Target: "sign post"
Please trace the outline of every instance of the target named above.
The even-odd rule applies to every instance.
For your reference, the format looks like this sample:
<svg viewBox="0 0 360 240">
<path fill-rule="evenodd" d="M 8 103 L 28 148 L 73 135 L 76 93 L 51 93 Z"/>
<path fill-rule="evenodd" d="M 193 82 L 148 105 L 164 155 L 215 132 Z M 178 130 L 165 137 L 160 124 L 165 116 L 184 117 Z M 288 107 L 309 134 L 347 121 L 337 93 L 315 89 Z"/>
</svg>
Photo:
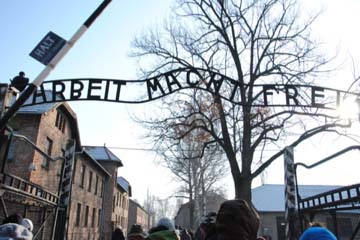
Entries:
<svg viewBox="0 0 360 240">
<path fill-rule="evenodd" d="M 45 65 L 45 66 L 49 64 L 50 62 L 56 55 L 64 46 L 66 44 L 66 40 L 65 40 L 56 34 L 50 31 L 40 42 L 34 49 L 30 54 L 30 56 L 37 60 Z"/>
<path fill-rule="evenodd" d="M 3 131 L 8 121 L 19 109 L 24 103 L 36 90 L 43 82 L 49 74 L 56 66 L 65 55 L 76 42 L 85 32 L 101 13 L 112 0 L 104 0 L 92 14 L 75 33 L 70 40 L 66 42 L 62 38 L 51 32 L 49 32 L 35 48 L 29 55 L 33 57 L 42 63 L 46 65 L 42 72 L 34 79 L 15 102 L 7 111 L 0 120 L 0 132 Z"/>
<path fill-rule="evenodd" d="M 284 153 L 284 160 L 285 182 L 285 240 L 294 240 L 298 238 L 296 238 L 295 217 L 295 205 L 296 207 L 295 198 L 295 183 L 294 166 L 294 162 L 293 147 L 286 147 Z"/>
</svg>

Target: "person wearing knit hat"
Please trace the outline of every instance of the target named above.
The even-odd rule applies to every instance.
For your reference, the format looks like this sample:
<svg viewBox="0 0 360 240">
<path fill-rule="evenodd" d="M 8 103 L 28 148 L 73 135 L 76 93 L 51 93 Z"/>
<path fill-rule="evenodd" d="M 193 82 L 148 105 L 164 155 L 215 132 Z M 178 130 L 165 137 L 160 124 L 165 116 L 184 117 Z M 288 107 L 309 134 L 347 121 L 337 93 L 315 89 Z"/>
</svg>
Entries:
<svg viewBox="0 0 360 240">
<path fill-rule="evenodd" d="M 151 229 L 149 232 L 149 237 L 148 235 L 147 240 L 180 240 L 180 236 L 177 233 L 175 229 L 175 227 L 173 223 L 169 218 L 165 217 L 161 218 L 160 218 L 156 225 L 156 227 Z"/>
<path fill-rule="evenodd" d="M 165 217 L 161 218 L 160 218 L 157 224 L 157 227 L 161 226 L 165 227 L 169 230 L 175 230 L 175 227 L 173 223 L 169 218 Z"/>
<path fill-rule="evenodd" d="M 330 231 L 327 229 L 323 227 L 315 226 L 316 227 L 311 227 L 309 228 L 305 231 L 303 233 L 300 237 L 300 240 L 337 240 L 336 236 Z"/>
<path fill-rule="evenodd" d="M 127 235 L 127 239 L 130 240 L 141 240 L 145 239 L 146 236 L 141 226 L 142 225 L 137 224 L 133 224 L 128 234 Z"/>
<path fill-rule="evenodd" d="M 27 218 L 23 218 L 21 222 L 21 226 L 22 225 L 28 229 L 28 230 L 32 232 L 33 230 L 33 224 L 31 220 Z"/>
<path fill-rule="evenodd" d="M 216 222 L 217 240 L 257 240 L 257 233 L 260 222 L 259 216 L 256 210 L 244 200 L 240 199 L 233 200 L 229 200 L 222 203 L 218 212 Z"/>
<path fill-rule="evenodd" d="M 13 223 L 8 223 L 0 226 L 0 240 L 32 240 L 33 236 L 31 232 L 26 228 L 23 226 L 19 224 Z"/>
</svg>

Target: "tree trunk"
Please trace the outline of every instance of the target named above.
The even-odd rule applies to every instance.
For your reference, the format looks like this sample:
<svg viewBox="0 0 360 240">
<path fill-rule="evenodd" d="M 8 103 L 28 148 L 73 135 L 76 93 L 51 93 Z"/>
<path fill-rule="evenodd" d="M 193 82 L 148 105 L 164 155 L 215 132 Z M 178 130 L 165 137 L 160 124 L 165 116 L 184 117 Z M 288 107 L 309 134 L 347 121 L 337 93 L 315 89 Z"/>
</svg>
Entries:
<svg viewBox="0 0 360 240">
<path fill-rule="evenodd" d="M 251 119 L 251 106 L 244 106 L 243 109 L 243 132 L 242 147 L 243 147 L 241 155 L 241 174 L 240 178 L 239 183 L 235 185 L 236 189 L 235 190 L 237 198 L 241 198 L 251 203 L 251 184 L 252 182 L 251 167 L 253 160 L 253 151 L 251 147 L 251 136 L 252 132 Z"/>
<path fill-rule="evenodd" d="M 251 199 L 252 195 L 251 194 L 251 190 L 252 178 L 249 176 L 246 177 L 242 176 L 241 176 L 238 181 L 235 185 L 235 198 L 238 199 L 243 199 L 250 203 L 251 203 Z"/>
</svg>

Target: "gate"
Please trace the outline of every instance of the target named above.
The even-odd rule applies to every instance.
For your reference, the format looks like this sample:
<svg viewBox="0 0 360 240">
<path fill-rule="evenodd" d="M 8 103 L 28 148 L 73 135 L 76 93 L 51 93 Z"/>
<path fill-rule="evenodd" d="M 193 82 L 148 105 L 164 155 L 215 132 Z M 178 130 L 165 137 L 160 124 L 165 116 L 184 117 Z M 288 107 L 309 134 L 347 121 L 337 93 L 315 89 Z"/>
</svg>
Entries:
<svg viewBox="0 0 360 240">
<path fill-rule="evenodd" d="M 334 234 L 339 238 L 339 230 L 337 214 L 342 211 L 356 211 L 360 214 L 360 191 L 360 183 L 348 186 L 340 187 L 335 189 L 311 196 L 301 197 L 299 191 L 299 187 L 297 177 L 297 168 L 301 166 L 307 169 L 311 169 L 347 152 L 353 150 L 360 150 L 360 145 L 355 145 L 344 149 L 330 156 L 311 165 L 307 165 L 300 162 L 294 164 L 296 187 L 297 209 L 300 221 L 301 232 L 305 231 L 305 225 L 308 221 L 312 222 L 316 214 L 326 212 L 330 214 Z M 351 233 L 350 240 L 359 239 L 360 235 L 360 217 L 359 221 Z"/>
</svg>

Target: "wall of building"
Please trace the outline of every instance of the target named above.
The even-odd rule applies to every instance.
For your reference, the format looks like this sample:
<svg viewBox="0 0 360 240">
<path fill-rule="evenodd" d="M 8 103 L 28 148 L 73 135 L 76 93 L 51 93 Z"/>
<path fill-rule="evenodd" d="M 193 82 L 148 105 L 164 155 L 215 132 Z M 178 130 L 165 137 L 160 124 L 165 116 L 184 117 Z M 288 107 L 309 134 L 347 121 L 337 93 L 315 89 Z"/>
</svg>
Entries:
<svg viewBox="0 0 360 240">
<path fill-rule="evenodd" d="M 259 213 L 260 217 L 259 235 L 267 235 L 272 237 L 272 239 L 278 239 L 277 220 L 275 219 L 280 218 L 284 218 L 284 212 L 278 212 L 268 213 L 264 212 L 266 213 Z"/>
<path fill-rule="evenodd" d="M 38 136 L 36 140 L 36 145 L 40 147 L 41 149 L 46 150 L 46 143 L 47 139 L 52 141 L 51 157 L 55 158 L 63 156 L 65 151 L 67 142 L 71 139 L 72 134 L 70 126 L 70 122 L 68 118 L 66 118 L 64 132 L 55 126 L 56 122 L 57 115 L 58 109 L 52 109 L 52 110 L 41 116 L 41 121 L 38 132 Z M 34 163 L 37 169 L 31 173 L 31 181 L 36 183 L 53 192 L 57 192 L 60 178 L 61 174 L 61 169 L 62 161 L 49 161 L 48 166 L 45 165 L 44 157 L 35 151 L 34 159 Z"/>
<path fill-rule="evenodd" d="M 121 228 L 125 235 L 126 235 L 129 229 L 128 224 L 128 216 L 129 198 L 128 193 L 122 189 L 118 186 L 114 189 L 113 202 L 113 209 L 112 220 L 113 228 Z"/>
<path fill-rule="evenodd" d="M 29 167 L 30 163 L 33 163 L 34 159 L 35 150 L 29 145 L 17 138 L 13 137 L 13 139 L 8 155 L 8 159 L 5 164 L 5 169 L 3 170 L 7 173 L 13 174 L 26 180 L 30 180 L 30 174 Z M 33 115 L 30 121 L 29 115 L 18 115 L 11 120 L 11 125 L 16 133 L 22 135 L 26 136 L 29 140 L 35 143 L 38 137 L 38 130 L 40 126 L 41 116 L 39 115 Z"/>
<path fill-rule="evenodd" d="M 129 229 L 132 225 L 136 224 L 141 225 L 144 231 L 150 230 L 149 229 L 149 216 L 147 212 L 137 203 L 134 201 L 130 199 L 129 200 L 129 210 L 128 223 Z"/>
<path fill-rule="evenodd" d="M 190 222 L 190 204 L 188 203 L 184 203 L 178 211 L 177 215 L 175 217 L 175 225 L 178 225 L 184 228 L 191 229 Z M 226 199 L 219 195 L 215 193 L 209 193 L 206 199 L 205 209 L 204 210 L 205 214 L 204 215 L 208 214 L 210 212 L 218 212 L 219 209 L 222 202 L 224 202 Z M 197 220 L 196 218 L 195 221 Z"/>
<path fill-rule="evenodd" d="M 104 240 L 108 240 L 112 238 L 111 237 L 113 230 L 113 222 L 112 224 L 113 216 L 113 204 L 114 194 L 117 175 L 117 167 L 115 163 L 114 162 L 106 161 L 108 162 L 99 161 L 99 162 L 111 175 L 110 177 L 105 180 L 104 195 L 105 196 L 107 196 L 103 198 L 104 204 L 103 212 L 104 210 L 103 221 L 103 236 L 102 236 Z"/>
<path fill-rule="evenodd" d="M 143 209 L 139 207 L 137 209 L 137 217 L 136 222 L 140 225 L 142 226 L 145 231 L 149 230 L 148 221 L 148 217 L 149 217 L 147 212 Z"/>
<path fill-rule="evenodd" d="M 83 154 L 76 154 L 76 161 L 74 171 L 74 176 L 72 185 L 68 227 L 68 240 L 87 239 L 99 239 L 100 235 L 100 215 L 102 212 L 103 202 L 102 187 L 101 185 L 106 176 L 104 172 L 100 170 L 98 166 L 97 166 Z M 77 210 L 79 206 L 81 210 Z"/>
<path fill-rule="evenodd" d="M 190 217 L 189 207 L 189 203 L 187 203 L 182 205 L 177 214 L 175 217 L 175 225 L 180 226 L 184 228 L 190 229 L 188 228 L 192 227 L 190 225 L 189 215 Z"/>
<path fill-rule="evenodd" d="M 9 155 L 13 156 L 6 164 L 5 172 L 10 173 L 35 183 L 52 192 L 57 193 L 61 174 L 62 160 L 54 161 L 47 160 L 48 165 L 45 164 L 46 162 L 44 157 L 32 147 L 28 144 L 14 137 L 14 146 L 11 150 Z M 72 131 L 70 127 L 70 121 L 66 117 L 64 130 L 62 131 L 55 126 L 58 109 L 54 109 L 44 114 L 39 115 L 29 114 L 17 114 L 11 121 L 11 125 L 18 135 L 19 134 L 23 135 L 26 137 L 42 150 L 46 152 L 46 147 L 47 141 L 52 141 L 50 156 L 54 158 L 63 156 L 63 152 L 65 151 L 66 144 L 72 135 Z M 31 163 L 35 168 L 31 171 L 28 169 Z"/>
</svg>

